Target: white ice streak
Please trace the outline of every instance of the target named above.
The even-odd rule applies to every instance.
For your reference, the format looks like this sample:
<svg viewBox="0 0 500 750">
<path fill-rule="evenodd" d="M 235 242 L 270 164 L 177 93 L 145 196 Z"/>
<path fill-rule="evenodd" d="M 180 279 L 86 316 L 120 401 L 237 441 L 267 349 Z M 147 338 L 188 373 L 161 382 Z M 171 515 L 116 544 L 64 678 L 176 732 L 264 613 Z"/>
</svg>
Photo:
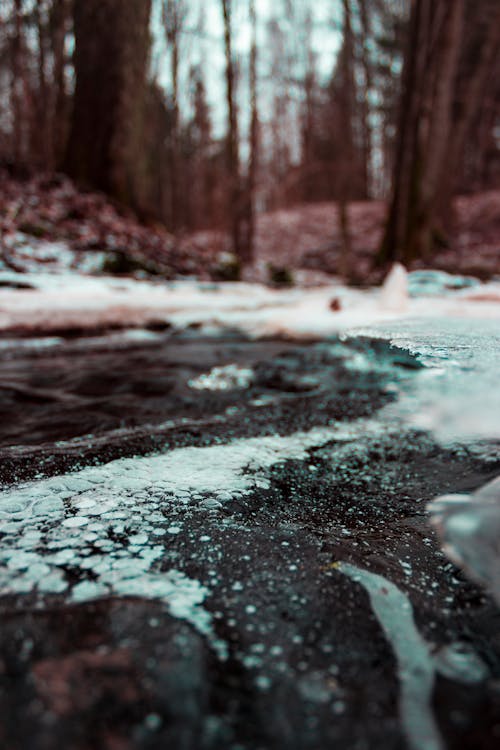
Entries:
<svg viewBox="0 0 500 750">
<path fill-rule="evenodd" d="M 412 605 L 407 595 L 384 577 L 341 561 L 337 568 L 367 591 L 372 609 L 396 657 L 400 684 L 400 711 L 401 721 L 411 750 L 443 750 L 444 746 L 431 706 L 436 673 L 465 684 L 474 684 L 483 681 L 489 674 L 487 667 L 477 655 L 467 644 L 453 643 L 443 646 L 437 650 L 421 636 L 414 621 Z"/>
<path fill-rule="evenodd" d="M 442 750 L 444 746 L 431 709 L 431 702 L 435 676 L 435 669 L 428 645 L 417 630 L 410 601 L 395 585 L 383 577 L 347 563 L 341 563 L 339 567 L 340 571 L 363 587 L 369 595 L 371 606 L 397 659 L 400 688 L 400 714 L 403 727 L 410 747 L 414 750 Z"/>
<path fill-rule="evenodd" d="M 386 578 L 348 563 L 340 562 L 337 567 L 345 575 L 365 589 L 368 594 L 372 609 L 396 657 L 400 684 L 400 717 L 411 750 L 442 750 L 444 746 L 431 706 L 436 673 L 465 684 L 481 683 L 489 674 L 488 668 L 468 644 L 457 642 L 444 645 L 437 650 L 421 636 L 414 621 L 412 605 L 407 595 Z"/>
</svg>

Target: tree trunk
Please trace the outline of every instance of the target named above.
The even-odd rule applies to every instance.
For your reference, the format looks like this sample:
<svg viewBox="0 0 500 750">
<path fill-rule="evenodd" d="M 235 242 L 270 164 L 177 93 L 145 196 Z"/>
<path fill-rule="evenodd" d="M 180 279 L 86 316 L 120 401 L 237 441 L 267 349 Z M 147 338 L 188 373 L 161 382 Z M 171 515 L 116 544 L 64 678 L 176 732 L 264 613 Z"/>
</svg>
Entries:
<svg viewBox="0 0 500 750">
<path fill-rule="evenodd" d="M 184 196 L 180 155 L 181 150 L 180 137 L 179 81 L 180 39 L 186 15 L 185 11 L 184 0 L 163 0 L 162 14 L 167 42 L 170 48 L 171 81 L 172 89 L 172 120 L 170 134 L 170 228 L 175 233 L 183 223 L 185 216 L 181 216 L 181 210 L 189 203 L 188 196 Z"/>
<path fill-rule="evenodd" d="M 38 49 L 38 75 L 39 75 L 37 103 L 37 113 L 38 125 L 37 129 L 39 146 L 37 155 L 39 159 L 39 163 L 46 169 L 51 170 L 53 167 L 53 158 L 49 130 L 49 118 L 50 114 L 48 90 L 45 47 L 46 41 L 43 12 L 43 4 L 42 0 L 37 0 L 34 10 L 36 20 Z"/>
<path fill-rule="evenodd" d="M 242 251 L 242 259 L 245 264 L 251 265 L 254 261 L 255 227 L 255 198 L 259 153 L 259 124 L 257 90 L 257 20 L 255 6 L 255 0 L 249 0 L 249 11 L 251 30 L 251 44 L 249 64 L 250 92 L 250 125 L 249 144 L 250 148 L 247 177 L 244 196 L 245 208 L 244 216 L 245 230 Z"/>
<path fill-rule="evenodd" d="M 454 0 L 453 4 L 445 0 L 414 0 L 411 13 L 409 42 L 405 58 L 397 151 L 393 180 L 393 192 L 383 241 L 377 259 L 379 265 L 398 260 L 408 264 L 417 258 L 429 259 L 439 243 L 443 242 L 445 230 L 437 209 L 440 190 L 446 173 L 448 148 L 452 133 L 452 109 L 462 36 L 464 0 Z"/>
<path fill-rule="evenodd" d="M 338 215 L 340 230 L 341 244 L 339 268 L 340 275 L 346 278 L 349 274 L 352 254 L 348 209 L 348 204 L 351 198 L 351 172 L 353 168 L 354 148 L 353 119 L 355 87 L 353 66 L 354 60 L 353 37 L 351 19 L 351 11 L 350 0 L 343 0 L 343 11 L 344 15 L 343 28 L 343 48 L 341 52 L 341 74 L 340 113 L 342 130 L 344 137 L 344 144 L 342 153 L 339 159 L 338 170 L 339 175 L 338 184 Z"/>
<path fill-rule="evenodd" d="M 370 99 L 373 83 L 372 70 L 368 51 L 367 44 L 371 37 L 371 29 L 370 18 L 366 2 L 366 0 L 359 0 L 359 9 L 361 24 L 362 35 L 361 44 L 361 60 L 364 77 L 364 93 L 362 101 L 363 152 L 364 182 L 364 187 L 366 198 L 371 197 L 373 193 L 372 166 L 372 129 L 370 119 L 371 112 Z"/>
<path fill-rule="evenodd" d="M 68 134 L 68 97 L 66 89 L 65 67 L 66 63 L 66 52 L 65 47 L 70 15 L 69 0 L 54 0 L 51 11 L 50 27 L 51 31 L 51 44 L 53 60 L 53 99 L 52 110 L 53 114 L 52 127 L 51 151 L 56 168 L 61 168 L 64 158 L 64 152 Z"/>
<path fill-rule="evenodd" d="M 24 41 L 23 37 L 22 16 L 22 0 L 15 0 L 14 5 L 14 35 L 12 44 L 11 83 L 10 91 L 11 107 L 13 119 L 12 129 L 13 137 L 13 154 L 14 164 L 16 168 L 22 168 L 24 164 L 26 153 L 25 155 L 23 132 L 23 123 L 26 127 L 25 119 L 26 111 L 24 96 L 24 70 L 23 47 Z"/>
<path fill-rule="evenodd" d="M 454 119 L 453 127 L 448 144 L 446 162 L 447 166 L 441 186 L 439 198 L 439 210 L 445 228 L 452 228 L 454 218 L 452 204 L 454 192 L 460 173 L 460 166 L 463 160 L 465 145 L 474 119 L 481 107 L 481 102 L 487 81 L 491 71 L 495 71 L 495 64 L 498 60 L 500 49 L 500 7 L 498 7 L 489 25 L 487 35 L 480 47 L 480 53 L 477 59 L 476 64 L 466 82 L 460 98 L 460 108 Z"/>
<path fill-rule="evenodd" d="M 238 124 L 237 109 L 235 91 L 235 70 L 232 49 L 232 0 L 221 0 L 224 26 L 224 39 L 226 66 L 226 96 L 228 119 L 227 146 L 227 165 L 229 184 L 229 197 L 230 219 L 233 252 L 242 264 L 248 263 L 248 259 L 244 251 L 242 239 L 240 166 Z"/>
<path fill-rule="evenodd" d="M 142 195 L 142 172 L 144 156 L 141 150 L 147 69 L 150 41 L 149 32 L 150 0 L 74 0 L 75 53 L 74 58 L 76 81 L 72 120 L 66 163 L 67 172 L 79 182 L 106 192 L 125 204 L 139 211 L 144 209 Z"/>
</svg>

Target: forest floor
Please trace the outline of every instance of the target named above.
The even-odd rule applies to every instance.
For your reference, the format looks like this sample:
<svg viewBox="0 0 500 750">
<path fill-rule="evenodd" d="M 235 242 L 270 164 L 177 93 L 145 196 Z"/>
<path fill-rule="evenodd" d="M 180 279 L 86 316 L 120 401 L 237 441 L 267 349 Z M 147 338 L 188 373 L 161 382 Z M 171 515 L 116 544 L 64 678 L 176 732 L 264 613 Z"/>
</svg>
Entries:
<svg viewBox="0 0 500 750">
<path fill-rule="evenodd" d="M 38 177 L 23 181 L 15 180 L 0 172 L 0 237 L 3 261 L 13 270 L 29 270 L 61 264 L 89 272 L 135 272 L 157 273 L 168 278 L 188 275 L 203 278 L 219 278 L 227 271 L 221 258 L 229 247 L 228 235 L 219 231 L 202 231 L 173 237 L 158 225 L 144 226 L 100 194 L 80 191 L 65 177 Z M 340 248 L 340 237 L 336 204 L 322 203 L 298 206 L 260 215 L 257 223 L 256 246 L 257 250 L 256 267 L 249 280 L 269 280 L 269 266 L 292 271 L 298 282 L 316 283 L 337 272 Z M 452 247 L 443 249 L 433 260 L 432 266 L 449 272 L 468 274 L 484 279 L 500 273 L 500 190 L 457 198 L 455 205 L 457 226 L 456 239 Z M 373 258 L 380 240 L 385 214 L 385 203 L 372 201 L 352 203 L 349 209 L 353 251 L 350 271 L 351 281 L 364 284 L 381 282 L 380 274 L 372 271 Z"/>
</svg>

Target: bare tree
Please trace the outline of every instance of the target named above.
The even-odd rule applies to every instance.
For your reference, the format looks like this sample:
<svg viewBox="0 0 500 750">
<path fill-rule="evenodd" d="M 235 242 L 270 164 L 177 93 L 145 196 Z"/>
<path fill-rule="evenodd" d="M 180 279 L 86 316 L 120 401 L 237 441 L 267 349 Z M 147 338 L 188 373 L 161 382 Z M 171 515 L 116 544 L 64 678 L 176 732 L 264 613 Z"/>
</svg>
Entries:
<svg viewBox="0 0 500 750">
<path fill-rule="evenodd" d="M 11 65 L 11 80 L 10 101 L 13 123 L 13 157 L 16 167 L 25 164 L 27 159 L 25 138 L 23 134 L 27 126 L 27 91 L 24 48 L 23 17 L 23 0 L 14 0 L 14 32 L 11 45 L 12 60 Z"/>
<path fill-rule="evenodd" d="M 410 24 L 410 34 L 404 69 L 398 144 L 393 181 L 393 194 L 383 242 L 377 259 L 379 263 L 398 260 L 408 263 L 417 258 L 429 258 L 443 233 L 443 229 L 437 210 L 438 196 L 445 172 L 449 142 L 452 130 L 452 105 L 462 39 L 464 0 L 454 0 L 453 4 L 445 0 L 413 0 Z"/>
<path fill-rule="evenodd" d="M 150 0 L 74 0 L 74 22 L 75 44 L 74 60 L 76 79 L 71 130 L 66 163 L 67 171 L 78 181 L 103 190 L 139 211 L 143 209 L 142 198 L 141 171 L 143 167 L 141 142 L 143 125 L 147 67 L 150 43 L 149 30 Z"/>
<path fill-rule="evenodd" d="M 468 57 L 472 58 L 473 64 L 459 81 L 454 101 L 453 122 L 446 149 L 446 168 L 443 173 L 438 198 L 438 211 L 445 232 L 452 230 L 454 221 L 452 202 L 454 193 L 459 179 L 468 137 L 475 119 L 486 127 L 485 140 L 492 137 L 495 128 L 494 117 L 488 122 L 487 114 L 482 108 L 483 101 L 487 106 L 486 88 L 489 82 L 492 90 L 498 78 L 498 71 L 500 67 L 500 5 L 490 0 L 474 6 L 475 13 L 470 20 L 473 30 L 469 32 L 470 48 Z M 478 145 L 480 153 L 483 143 Z M 473 33 L 475 24 L 477 32 Z"/>
<path fill-rule="evenodd" d="M 50 10 L 49 27 L 51 51 L 53 61 L 52 96 L 52 117 L 51 130 L 52 136 L 51 153 L 55 167 L 60 167 L 64 157 L 64 151 L 68 133 L 68 112 L 69 96 L 67 90 L 65 70 L 66 66 L 66 41 L 71 23 L 71 13 L 70 0 L 53 0 Z"/>
<path fill-rule="evenodd" d="M 230 221 L 233 252 L 243 265 L 249 260 L 245 256 L 242 239 L 241 194 L 241 179 L 239 149 L 239 139 L 238 116 L 236 100 L 236 79 L 232 45 L 232 13 L 233 9 L 232 0 L 221 0 L 224 29 L 224 43 L 226 66 L 226 91 L 227 113 L 228 119 L 226 153 L 229 184 L 229 199 Z"/>
<path fill-rule="evenodd" d="M 172 120 L 170 132 L 170 165 L 171 173 L 170 177 L 171 185 L 171 229 L 175 232 L 179 226 L 181 210 L 182 179 L 180 167 L 180 119 L 179 96 L 179 77 L 180 39 L 185 22 L 187 9 L 184 0 L 162 0 L 162 17 L 166 38 L 170 48 L 171 62 L 172 104 Z"/>
<path fill-rule="evenodd" d="M 371 160 L 372 162 L 373 139 L 371 121 L 371 100 L 373 85 L 372 67 L 369 56 L 368 43 L 371 38 L 371 20 L 367 0 L 358 0 L 361 26 L 361 38 L 360 42 L 361 60 L 364 82 L 364 87 L 361 106 L 362 112 L 363 159 L 364 173 L 364 188 L 367 197 L 373 195 L 372 177 Z"/>
<path fill-rule="evenodd" d="M 243 199 L 244 207 L 243 216 L 244 228 L 242 250 L 242 258 L 245 264 L 252 264 L 254 257 L 255 223 L 255 208 L 257 175 L 259 159 L 259 128 L 257 66 L 257 18 L 255 6 L 255 0 L 249 0 L 249 17 L 251 29 L 251 41 L 249 61 L 250 124 L 249 135 L 249 151 L 248 170 Z"/>
<path fill-rule="evenodd" d="M 351 196 L 350 184 L 351 178 L 350 171 L 353 167 L 354 152 L 353 121 L 355 88 L 354 75 L 354 42 L 353 38 L 350 0 L 343 0 L 343 47 L 341 51 L 340 67 L 341 79 L 340 98 L 341 130 L 344 140 L 343 152 L 339 155 L 338 166 L 338 208 L 341 242 L 341 250 L 339 268 L 339 272 L 344 277 L 348 275 L 351 256 L 351 242 L 349 225 L 348 206 Z"/>
</svg>

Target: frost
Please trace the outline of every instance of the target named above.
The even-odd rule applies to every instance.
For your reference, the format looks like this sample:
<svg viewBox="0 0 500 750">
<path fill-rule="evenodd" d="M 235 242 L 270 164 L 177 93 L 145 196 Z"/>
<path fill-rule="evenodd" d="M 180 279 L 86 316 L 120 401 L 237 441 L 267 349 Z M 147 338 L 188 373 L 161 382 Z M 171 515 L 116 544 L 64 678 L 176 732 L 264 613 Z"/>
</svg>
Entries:
<svg viewBox="0 0 500 750">
<path fill-rule="evenodd" d="M 215 367 L 209 372 L 187 382 L 191 388 L 198 390 L 212 390 L 212 391 L 248 388 L 254 377 L 254 373 L 251 368 L 243 367 L 233 364 L 223 366 Z"/>
<path fill-rule="evenodd" d="M 405 384 L 401 397 L 380 416 L 387 419 L 403 417 L 407 423 L 420 429 L 431 430 L 437 439 L 445 443 L 483 439 L 500 439 L 500 390 L 498 386 L 498 373 L 500 369 L 500 331 L 497 319 L 467 317 L 464 310 L 464 318 L 424 317 L 356 329 L 356 334 L 388 340 L 392 345 L 416 356 L 425 367 L 415 378 Z"/>
<path fill-rule="evenodd" d="M 0 587 L 3 593 L 19 594 L 32 592 L 39 595 L 62 594 L 75 603 L 112 595 L 146 597 L 164 602 L 172 616 L 185 619 L 207 638 L 221 657 L 225 652 L 224 645 L 215 637 L 210 615 L 202 605 L 210 593 L 208 588 L 175 568 L 160 569 L 158 562 L 168 560 L 169 545 L 183 532 L 182 513 L 206 512 L 206 499 L 216 500 L 212 513 L 234 497 L 240 498 L 258 486 L 270 486 L 266 470 L 288 459 L 305 459 L 309 448 L 323 445 L 332 440 L 347 440 L 369 429 L 367 420 L 353 424 L 313 430 L 284 437 L 266 437 L 238 440 L 225 445 L 180 448 L 158 456 L 122 459 L 67 475 L 33 482 L 0 493 L 0 514 L 3 536 L 0 558 Z M 198 541 L 208 545 L 212 540 L 209 534 L 201 533 Z"/>
</svg>

